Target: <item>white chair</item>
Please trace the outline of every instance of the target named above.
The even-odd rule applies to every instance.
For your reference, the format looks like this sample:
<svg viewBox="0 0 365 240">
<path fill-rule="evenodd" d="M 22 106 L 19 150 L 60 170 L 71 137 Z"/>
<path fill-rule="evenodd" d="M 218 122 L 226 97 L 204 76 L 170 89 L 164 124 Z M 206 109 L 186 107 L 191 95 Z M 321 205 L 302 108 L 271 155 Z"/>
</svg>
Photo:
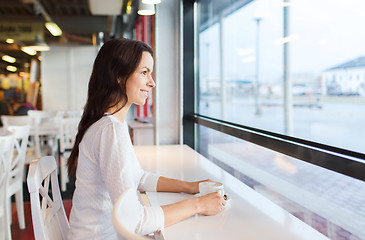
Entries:
<svg viewBox="0 0 365 240">
<path fill-rule="evenodd" d="M 57 111 L 56 118 L 58 119 L 65 118 L 69 118 L 76 117 L 81 118 L 82 114 L 83 114 L 83 110 L 59 110 L 61 111 Z"/>
<path fill-rule="evenodd" d="M 118 239 L 123 240 L 144 240 L 151 239 L 146 237 L 142 236 L 136 234 L 135 231 L 137 227 L 139 219 L 138 218 L 141 214 L 142 208 L 140 208 L 139 201 L 137 194 L 136 189 L 129 188 L 123 192 L 116 202 L 114 206 L 112 215 L 114 226 L 116 230 L 118 235 Z"/>
<path fill-rule="evenodd" d="M 13 126 L 22 125 L 30 125 L 31 123 L 31 118 L 28 116 L 18 116 L 6 115 L 2 115 L 1 118 L 2 124 L 3 122 L 3 127 L 6 128 L 11 125 Z"/>
<path fill-rule="evenodd" d="M 80 117 L 69 117 L 65 118 L 60 118 L 59 121 L 59 137 L 60 159 L 60 165 L 61 185 L 61 189 L 62 191 L 66 191 L 66 184 L 68 181 L 68 177 L 66 163 L 69 156 L 73 147 L 78 129 L 78 125 L 80 121 Z"/>
<path fill-rule="evenodd" d="M 52 156 L 47 156 L 39 159 L 36 159 L 31 162 L 28 174 L 27 183 L 31 201 L 31 209 L 34 235 L 36 240 L 67 239 L 67 235 L 70 227 L 68 221 L 64 208 L 59 188 L 57 173 L 57 166 L 55 158 Z"/>
<path fill-rule="evenodd" d="M 16 116 L 6 115 L 2 115 L 1 118 L 3 125 L 4 129 L 7 129 L 8 126 L 21 126 L 28 125 L 32 126 L 33 123 L 31 118 L 28 116 Z M 28 159 L 34 159 L 35 157 L 35 150 L 36 152 L 34 139 L 33 136 L 30 140 L 29 145 L 28 143 L 26 162 L 25 160 L 26 164 L 29 164 L 31 160 L 27 160 Z M 33 134 L 31 133 L 30 133 L 31 136 Z M 32 132 L 32 128 L 31 131 Z"/>
<path fill-rule="evenodd" d="M 48 146 L 50 146 L 52 150 L 52 154 L 56 156 L 57 146 L 57 138 L 56 140 L 58 129 L 57 131 L 56 118 L 56 112 L 51 111 L 33 110 L 29 110 L 27 115 L 31 118 L 35 145 L 35 158 L 39 158 L 43 155 L 41 150 L 43 146 L 43 137 L 47 137 L 46 138 Z"/>
<path fill-rule="evenodd" d="M 0 136 L 0 239 L 11 239 L 11 230 L 10 226 L 9 217 L 8 217 L 10 213 L 7 204 L 8 200 L 6 192 L 7 192 L 8 176 L 9 176 L 12 153 L 13 148 L 14 144 L 14 137 L 11 132 L 10 135 L 4 136 Z"/>
<path fill-rule="evenodd" d="M 7 195 L 9 206 L 8 204 L 9 211 L 11 208 L 11 196 L 15 195 L 16 205 L 19 224 L 20 229 L 25 229 L 24 207 L 23 198 L 23 183 L 24 169 L 24 165 L 26 154 L 30 129 L 30 125 L 26 125 L 22 126 L 8 126 L 7 129 L 13 133 L 14 137 L 14 149 L 10 166 L 10 171 L 8 177 Z M 9 216 L 8 222 L 11 222 L 10 215 Z"/>
</svg>

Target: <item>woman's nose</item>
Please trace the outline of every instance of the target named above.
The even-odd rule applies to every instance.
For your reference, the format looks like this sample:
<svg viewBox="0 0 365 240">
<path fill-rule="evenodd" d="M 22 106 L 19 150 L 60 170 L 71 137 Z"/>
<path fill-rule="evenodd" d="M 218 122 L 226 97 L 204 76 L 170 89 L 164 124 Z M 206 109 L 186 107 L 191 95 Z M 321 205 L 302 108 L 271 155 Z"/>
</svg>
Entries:
<svg viewBox="0 0 365 240">
<path fill-rule="evenodd" d="M 155 83 L 152 77 L 153 76 L 150 76 L 148 84 L 149 87 L 154 88 L 155 87 Z"/>
</svg>

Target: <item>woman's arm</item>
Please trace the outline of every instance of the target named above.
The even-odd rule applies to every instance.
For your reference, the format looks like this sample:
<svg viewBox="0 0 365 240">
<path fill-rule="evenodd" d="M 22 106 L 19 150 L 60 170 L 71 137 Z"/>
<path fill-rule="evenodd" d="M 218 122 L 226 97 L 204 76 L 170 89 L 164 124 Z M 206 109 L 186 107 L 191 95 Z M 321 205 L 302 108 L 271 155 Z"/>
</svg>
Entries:
<svg viewBox="0 0 365 240">
<path fill-rule="evenodd" d="M 199 183 L 205 181 L 211 181 L 210 179 L 206 180 L 194 182 L 190 182 L 174 179 L 169 178 L 161 176 L 160 176 L 157 183 L 157 188 L 156 188 L 158 192 L 182 192 L 194 194 L 199 192 Z"/>
<path fill-rule="evenodd" d="M 172 225 L 180 221 L 196 214 L 209 215 L 214 215 L 220 212 L 226 204 L 223 198 L 216 192 L 200 197 L 181 201 L 173 204 L 162 206 L 165 221 L 164 222 L 165 227 Z"/>
<path fill-rule="evenodd" d="M 224 200 L 217 192 L 209 194 L 200 197 L 186 200 L 178 202 L 173 204 L 162 206 L 163 211 L 165 220 L 164 225 L 169 226 L 196 214 L 209 215 L 214 215 L 220 212 L 226 204 Z M 190 182 L 174 179 L 164 177 L 160 176 L 158 180 L 157 185 L 157 191 L 162 192 L 184 192 L 193 194 L 199 192 L 199 183 L 205 181 L 211 181 L 210 179 L 206 180 L 194 182 Z"/>
</svg>

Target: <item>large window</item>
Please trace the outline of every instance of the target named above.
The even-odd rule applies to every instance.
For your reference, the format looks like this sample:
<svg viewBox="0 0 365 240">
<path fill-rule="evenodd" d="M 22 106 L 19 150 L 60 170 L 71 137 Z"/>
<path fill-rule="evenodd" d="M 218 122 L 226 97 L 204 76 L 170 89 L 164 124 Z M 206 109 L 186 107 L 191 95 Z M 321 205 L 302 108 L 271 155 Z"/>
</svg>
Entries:
<svg viewBox="0 0 365 240">
<path fill-rule="evenodd" d="M 365 66 L 365 31 L 362 25 L 365 21 L 365 2 L 354 0 L 345 1 L 341 0 L 292 0 L 287 2 L 279 0 L 233 0 L 229 1 L 201 0 L 198 5 L 199 24 L 198 29 L 199 85 L 198 113 L 246 125 L 343 148 L 364 153 L 365 147 Z"/>
<path fill-rule="evenodd" d="M 196 23 L 196 37 L 196 48 L 184 37 L 184 65 L 192 64 L 184 68 L 184 114 L 196 123 L 198 151 L 248 185 L 332 239 L 365 239 L 365 213 L 362 200 L 365 196 L 364 180 L 365 148 L 365 46 L 365 31 L 363 27 L 365 3 L 355 0 L 344 1 L 336 0 L 196 0 L 196 15 L 184 9 L 184 15 L 197 16 Z M 190 75 L 194 67 L 196 75 L 196 110 L 193 115 L 189 104 L 193 83 L 185 84 L 195 77 Z M 356 162 L 355 171 L 341 174 L 337 163 L 347 162 L 348 158 Z M 326 158 L 326 164 L 311 154 L 300 154 L 311 150 L 326 154 L 332 151 Z M 230 137 L 234 131 L 238 131 L 246 137 Z M 193 24 L 186 20 L 184 34 Z M 263 137 L 260 143 L 251 140 L 258 136 Z M 193 66 L 193 55 L 197 57 L 197 65 Z M 195 50 L 195 55 L 185 49 L 190 47 Z M 227 125 L 231 127 L 229 131 L 222 130 Z M 290 143 L 279 149 L 282 142 Z"/>
</svg>

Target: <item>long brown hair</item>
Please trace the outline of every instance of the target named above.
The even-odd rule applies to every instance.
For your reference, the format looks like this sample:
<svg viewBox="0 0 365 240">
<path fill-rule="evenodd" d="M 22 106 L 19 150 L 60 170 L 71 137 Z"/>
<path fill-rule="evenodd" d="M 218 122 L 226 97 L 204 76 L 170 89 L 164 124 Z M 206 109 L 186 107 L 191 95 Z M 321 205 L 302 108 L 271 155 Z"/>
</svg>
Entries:
<svg viewBox="0 0 365 240">
<path fill-rule="evenodd" d="M 86 131 L 90 126 L 101 118 L 109 108 L 121 104 L 121 106 L 116 112 L 118 111 L 126 105 L 128 100 L 126 90 L 126 84 L 127 80 L 137 68 L 142 58 L 142 53 L 146 51 L 153 55 L 152 49 L 146 44 L 142 42 L 123 38 L 124 39 L 113 39 L 106 42 L 101 48 L 98 53 L 94 63 L 93 68 L 88 87 L 88 97 L 81 120 L 78 127 L 75 143 L 67 162 L 68 171 L 69 175 L 76 173 L 77 165 L 77 161 L 79 153 L 79 145 Z"/>
</svg>

